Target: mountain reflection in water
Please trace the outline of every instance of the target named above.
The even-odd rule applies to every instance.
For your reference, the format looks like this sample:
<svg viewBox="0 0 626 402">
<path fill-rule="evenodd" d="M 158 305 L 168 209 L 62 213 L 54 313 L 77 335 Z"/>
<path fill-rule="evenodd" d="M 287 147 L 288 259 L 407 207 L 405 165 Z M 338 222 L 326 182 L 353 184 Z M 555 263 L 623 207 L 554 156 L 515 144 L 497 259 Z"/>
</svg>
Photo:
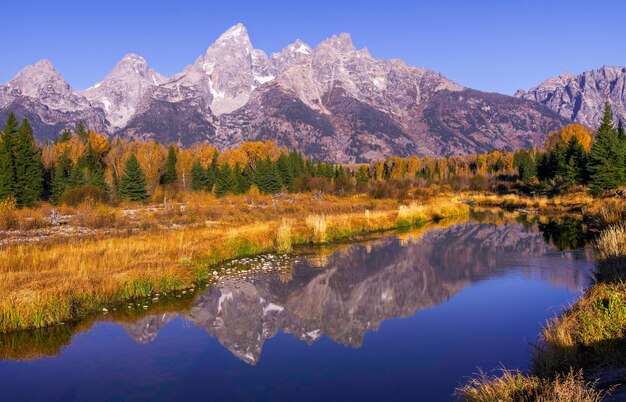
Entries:
<svg viewBox="0 0 626 402">
<path fill-rule="evenodd" d="M 238 358 L 253 366 L 259 361 L 264 342 L 281 331 L 310 344 L 324 335 L 337 343 L 357 348 L 361 346 L 368 330 L 377 330 L 383 321 L 398 317 L 411 317 L 418 311 L 443 303 L 473 283 L 516 270 L 529 277 L 545 280 L 556 286 L 578 291 L 585 287 L 589 279 L 588 269 L 581 269 L 580 259 L 585 257 L 581 251 L 562 253 L 546 242 L 541 231 L 518 224 L 502 225 L 463 223 L 443 229 L 434 229 L 414 238 L 409 234 L 344 247 L 321 259 L 315 255 L 289 257 L 287 264 L 291 267 L 281 275 L 258 275 L 243 281 L 227 281 L 223 287 L 212 286 L 203 291 L 181 315 L 185 321 L 205 330 Z M 176 317 L 176 312 L 145 317 L 131 324 L 121 324 L 136 342 L 147 343 L 155 339 L 160 329 Z M 554 268 L 555 252 L 558 256 L 559 268 Z"/>
</svg>

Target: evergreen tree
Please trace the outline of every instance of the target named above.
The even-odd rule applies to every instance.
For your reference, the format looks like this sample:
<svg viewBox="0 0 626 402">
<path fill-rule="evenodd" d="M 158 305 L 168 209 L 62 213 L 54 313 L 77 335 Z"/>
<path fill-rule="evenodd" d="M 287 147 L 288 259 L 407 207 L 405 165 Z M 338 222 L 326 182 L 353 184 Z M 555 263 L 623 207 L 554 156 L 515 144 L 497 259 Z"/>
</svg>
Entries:
<svg viewBox="0 0 626 402">
<path fill-rule="evenodd" d="M 173 146 L 169 146 L 168 155 L 166 162 L 165 170 L 164 174 L 162 178 L 162 184 L 166 185 L 175 183 L 178 179 L 176 169 L 177 158 L 175 149 Z"/>
<path fill-rule="evenodd" d="M 295 192 L 295 177 L 294 172 L 291 167 L 289 161 L 288 157 L 283 154 L 281 154 L 276 163 L 279 177 L 282 185 L 289 192 Z"/>
<path fill-rule="evenodd" d="M 52 176 L 50 203 L 57 204 L 59 203 L 64 192 L 71 187 L 70 178 L 72 170 L 72 161 L 65 152 L 59 159 L 55 166 Z"/>
<path fill-rule="evenodd" d="M 83 122 L 82 121 L 78 123 L 78 124 L 75 131 L 77 136 L 85 143 L 87 143 L 89 134 Z"/>
<path fill-rule="evenodd" d="M 192 166 L 191 175 L 191 187 L 193 191 L 200 191 L 202 190 L 209 191 L 207 188 L 207 173 L 200 163 L 200 162 L 196 161 Z"/>
<path fill-rule="evenodd" d="M 206 178 L 205 185 L 208 192 L 211 192 L 216 182 L 219 170 L 218 161 L 218 155 L 219 154 L 215 153 L 211 163 L 208 167 L 206 171 Z"/>
<path fill-rule="evenodd" d="M 215 195 L 219 197 L 223 196 L 231 192 L 236 192 L 237 188 L 237 182 L 234 176 L 231 168 L 228 163 L 225 163 L 219 168 L 217 177 L 215 183 Z"/>
<path fill-rule="evenodd" d="M 0 147 L 0 199 L 4 199 L 10 197 L 15 197 L 16 185 L 16 181 L 15 162 L 14 158 L 19 122 L 15 115 L 11 111 L 7 118 L 6 124 L 2 133 Z"/>
<path fill-rule="evenodd" d="M 24 117 L 22 123 L 19 128 L 15 149 L 15 160 L 16 188 L 15 192 L 18 205 L 30 207 L 36 205 L 42 196 L 44 189 L 44 173 L 40 150 L 36 146 L 31 126 L 27 118 Z"/>
<path fill-rule="evenodd" d="M 591 149 L 588 159 L 588 167 L 592 194 L 600 194 L 602 191 L 615 188 L 626 182 L 626 168 L 625 164 L 623 146 L 619 139 L 617 131 L 613 125 L 613 117 L 610 105 L 607 101 L 605 107 L 604 114 L 599 128 L 598 128 L 595 141 Z"/>
<path fill-rule="evenodd" d="M 80 157 L 73 169 L 69 180 L 70 186 L 91 185 L 96 186 L 108 191 L 109 187 L 105 179 L 105 170 L 103 164 L 89 142 L 85 154 Z"/>
<path fill-rule="evenodd" d="M 574 173 L 574 181 L 578 184 L 584 184 L 588 181 L 587 162 L 587 154 L 584 148 L 576 137 L 572 137 L 567 146 L 566 155 L 568 166 L 569 164 Z"/>
<path fill-rule="evenodd" d="M 537 175 L 537 171 L 535 162 L 529 152 L 525 150 L 520 150 L 515 153 L 514 158 L 514 167 L 517 169 L 519 177 L 521 180 L 527 183 L 535 179 Z"/>
<path fill-rule="evenodd" d="M 567 146 L 561 143 L 558 143 L 549 154 L 549 163 L 552 168 L 556 186 L 563 189 L 569 188 L 575 182 L 576 174 L 574 167 L 568 159 Z"/>
<path fill-rule="evenodd" d="M 118 193 L 121 198 L 133 201 L 145 201 L 149 196 L 147 190 L 145 173 L 143 171 L 135 154 L 132 154 L 126 162 L 124 172 L 119 184 Z"/>
<path fill-rule="evenodd" d="M 61 143 L 69 141 L 71 139 L 72 133 L 68 129 L 64 129 L 64 130 L 60 137 L 56 138 L 55 137 L 54 143 Z"/>
<path fill-rule="evenodd" d="M 553 173 L 550 169 L 549 162 L 549 158 L 547 153 L 543 152 L 536 156 L 536 166 L 537 178 L 542 182 L 552 177 Z"/>
<path fill-rule="evenodd" d="M 624 162 L 625 167 L 626 165 L 626 132 L 622 124 L 622 120 L 620 118 L 618 125 L 618 139 L 621 145 L 621 150 L 623 154 Z"/>
<path fill-rule="evenodd" d="M 368 166 L 364 165 L 359 167 L 356 174 L 356 183 L 358 187 L 361 187 L 366 185 L 369 181 L 369 170 Z"/>
<path fill-rule="evenodd" d="M 232 173 L 235 184 L 235 194 L 244 194 L 248 192 L 251 186 L 251 182 L 246 171 L 241 169 L 241 165 L 237 162 L 234 167 Z"/>
<path fill-rule="evenodd" d="M 262 193 L 273 194 L 280 192 L 281 188 L 281 183 L 276 166 L 268 156 L 266 159 L 260 159 L 257 163 L 257 168 L 255 172 L 254 183 Z"/>
<path fill-rule="evenodd" d="M 288 159 L 290 170 L 294 179 L 302 175 L 305 171 L 305 163 L 304 159 L 300 153 L 296 150 L 292 150 L 289 154 Z"/>
</svg>

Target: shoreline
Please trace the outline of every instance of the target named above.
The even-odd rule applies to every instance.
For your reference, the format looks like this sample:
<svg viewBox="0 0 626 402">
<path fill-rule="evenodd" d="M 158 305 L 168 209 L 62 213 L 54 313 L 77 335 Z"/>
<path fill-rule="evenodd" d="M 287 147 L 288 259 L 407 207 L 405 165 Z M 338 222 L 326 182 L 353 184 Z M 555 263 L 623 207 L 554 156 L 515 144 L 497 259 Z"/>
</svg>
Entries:
<svg viewBox="0 0 626 402">
<path fill-rule="evenodd" d="M 203 283 L 216 282 L 217 265 L 233 259 L 269 253 L 290 254 L 295 247 L 350 241 L 361 237 L 396 229 L 406 229 L 442 219 L 469 216 L 470 207 L 454 199 L 435 199 L 426 204 L 399 205 L 396 210 L 387 205 L 382 210 L 316 215 L 308 215 L 304 218 L 293 214 L 276 219 L 228 228 L 187 228 L 134 235 L 120 238 L 109 238 L 57 244 L 8 246 L 0 259 L 0 271 L 9 273 L 7 282 L 22 283 L 21 287 L 2 285 L 6 290 L 0 298 L 0 331 L 8 332 L 47 327 L 79 319 L 89 313 L 101 311 L 113 305 L 148 297 L 158 293 L 194 288 Z M 46 279 L 32 278 L 32 272 L 48 271 L 41 275 L 59 284 L 51 292 L 47 286 L 33 297 L 38 285 L 47 285 Z M 66 266 L 72 262 L 76 264 L 75 270 Z"/>
<path fill-rule="evenodd" d="M 596 235 L 592 243 L 594 250 L 594 279 L 590 285 L 576 301 L 547 323 L 540 334 L 531 359 L 531 369 L 525 373 L 518 370 L 500 369 L 501 374 L 491 376 L 481 372 L 457 390 L 457 396 L 464 401 L 517 400 L 516 398 L 533 396 L 532 400 L 546 400 L 601 401 L 615 397 L 624 398 L 626 394 L 626 289 L 624 268 L 626 264 L 626 205 L 625 201 L 605 200 L 596 204 L 589 205 L 583 212 L 588 232 Z"/>
</svg>

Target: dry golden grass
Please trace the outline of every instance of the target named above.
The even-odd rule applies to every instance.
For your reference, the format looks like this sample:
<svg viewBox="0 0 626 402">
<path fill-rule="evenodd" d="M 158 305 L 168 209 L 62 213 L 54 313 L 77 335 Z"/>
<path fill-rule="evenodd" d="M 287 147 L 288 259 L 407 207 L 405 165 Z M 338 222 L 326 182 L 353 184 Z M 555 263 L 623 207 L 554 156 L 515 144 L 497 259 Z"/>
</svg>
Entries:
<svg viewBox="0 0 626 402">
<path fill-rule="evenodd" d="M 312 232 L 312 238 L 314 242 L 319 243 L 325 243 L 327 239 L 327 220 L 325 216 L 321 215 L 308 215 L 305 222 L 307 226 Z"/>
<path fill-rule="evenodd" d="M 622 222 L 609 227 L 601 232 L 597 239 L 594 241 L 594 245 L 596 264 L 596 279 L 601 282 L 606 282 L 623 281 L 626 277 L 626 222 Z"/>
<path fill-rule="evenodd" d="M 422 224 L 428 221 L 467 215 L 469 214 L 469 206 L 463 203 L 456 197 L 451 197 L 443 198 L 434 198 L 423 204 L 413 202 L 408 205 L 399 205 L 396 225 L 400 227 L 408 227 Z"/>
<path fill-rule="evenodd" d="M 534 376 L 527 376 L 518 371 L 502 369 L 500 374 L 496 376 L 490 376 L 481 372 L 456 392 L 460 400 L 470 402 L 489 402 L 502 401 L 529 402 L 533 401 L 542 402 L 597 402 L 602 400 L 606 397 L 606 393 L 595 389 L 595 383 L 585 381 L 581 371 L 577 372 L 570 371 L 564 375 L 556 375 L 554 379 L 545 379 Z"/>
<path fill-rule="evenodd" d="M 623 364 L 626 354 L 626 285 L 622 283 L 614 284 L 598 284 L 589 289 L 584 296 L 562 315 L 549 322 L 542 332 L 539 345 L 534 358 L 534 373 L 547 376 L 552 373 L 566 370 L 570 367 L 583 367 L 595 369 L 602 366 L 609 367 L 613 364 Z"/>
<path fill-rule="evenodd" d="M 371 200 L 361 196 L 341 198 L 330 197 L 320 200 L 305 194 L 278 199 L 265 196 L 216 198 L 206 196 L 201 200 L 192 200 L 183 205 L 170 205 L 164 208 L 123 206 L 117 209 L 101 206 L 81 206 L 73 211 L 72 222 L 100 227 L 109 225 L 145 228 L 137 232 L 108 234 L 103 238 L 87 238 L 66 242 L 6 246 L 0 256 L 0 331 L 43 327 L 68 320 L 75 320 L 85 313 L 132 298 L 143 297 L 158 292 L 189 287 L 200 281 L 210 280 L 208 273 L 216 264 L 240 256 L 279 251 L 284 252 L 296 245 L 313 244 L 357 238 L 361 234 L 397 228 L 398 203 L 392 200 Z M 425 207 L 425 220 L 457 215 L 467 215 L 469 209 L 455 200 L 442 198 Z"/>
<path fill-rule="evenodd" d="M 502 195 L 490 194 L 479 194 L 471 193 L 467 195 L 467 199 L 479 205 L 488 206 L 493 206 L 510 209 L 523 209 L 534 210 L 544 212 L 551 212 L 579 210 L 594 203 L 593 197 L 585 192 L 580 192 L 560 196 L 552 197 L 537 196 L 531 197 L 526 197 L 513 194 Z"/>
<path fill-rule="evenodd" d="M 591 204 L 583 210 L 585 219 L 593 230 L 603 230 L 610 226 L 626 221 L 626 202 L 622 200 L 610 199 L 603 199 Z"/>
<path fill-rule="evenodd" d="M 281 224 L 278 229 L 277 233 L 276 246 L 276 250 L 280 253 L 288 253 L 292 251 L 292 237 L 291 224 L 289 220 L 283 219 Z"/>
<path fill-rule="evenodd" d="M 596 278 L 598 282 L 593 286 L 565 313 L 549 322 L 542 332 L 539 345 L 534 360 L 534 372 L 540 375 L 548 375 L 556 371 L 563 371 L 570 367 L 585 367 L 596 372 L 603 367 L 623 366 L 626 359 L 626 285 L 623 281 L 626 274 L 626 224 L 619 223 L 602 231 L 594 243 L 596 266 Z M 609 215 L 600 212 L 605 218 Z"/>
</svg>

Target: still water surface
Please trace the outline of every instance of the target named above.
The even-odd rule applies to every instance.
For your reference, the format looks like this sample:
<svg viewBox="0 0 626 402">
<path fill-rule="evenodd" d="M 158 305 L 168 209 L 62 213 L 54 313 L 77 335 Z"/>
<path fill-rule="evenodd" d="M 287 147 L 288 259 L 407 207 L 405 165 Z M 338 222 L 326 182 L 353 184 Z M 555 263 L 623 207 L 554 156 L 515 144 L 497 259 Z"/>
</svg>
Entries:
<svg viewBox="0 0 626 402">
<path fill-rule="evenodd" d="M 265 262 L 284 265 L 282 273 L 261 275 L 204 289 L 194 298 L 140 317 L 120 319 L 110 315 L 76 327 L 0 338 L 0 401 L 121 401 L 125 400 L 306 401 L 445 401 L 451 399 L 455 388 L 479 367 L 488 370 L 501 366 L 528 369 L 530 346 L 535 341 L 543 323 L 576 298 L 588 283 L 591 264 L 583 251 L 558 251 L 538 228 L 514 224 L 504 225 L 462 223 L 413 236 L 409 234 L 336 248 L 319 253 Z"/>
</svg>

